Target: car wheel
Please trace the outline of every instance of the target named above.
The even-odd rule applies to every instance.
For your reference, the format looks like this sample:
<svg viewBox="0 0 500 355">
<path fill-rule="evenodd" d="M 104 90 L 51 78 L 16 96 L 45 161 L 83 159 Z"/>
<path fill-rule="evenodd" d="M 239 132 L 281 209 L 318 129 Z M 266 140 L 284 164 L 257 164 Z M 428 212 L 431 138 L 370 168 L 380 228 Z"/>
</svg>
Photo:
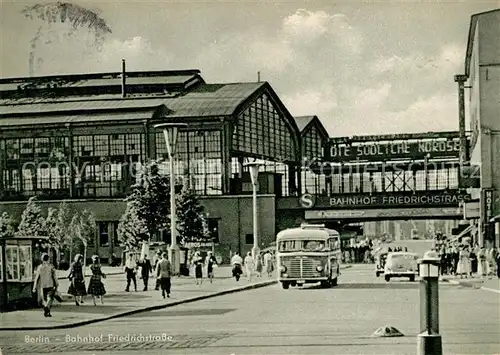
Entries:
<svg viewBox="0 0 500 355">
<path fill-rule="evenodd" d="M 415 275 L 413 275 L 409 277 L 409 281 L 412 282 L 416 281 L 415 280 Z"/>
<path fill-rule="evenodd" d="M 387 275 L 384 277 L 386 282 L 389 282 L 390 281 L 390 277 L 391 276 Z"/>
<path fill-rule="evenodd" d="M 289 289 L 290 284 L 287 282 L 282 282 L 282 288 L 285 289 Z"/>
</svg>

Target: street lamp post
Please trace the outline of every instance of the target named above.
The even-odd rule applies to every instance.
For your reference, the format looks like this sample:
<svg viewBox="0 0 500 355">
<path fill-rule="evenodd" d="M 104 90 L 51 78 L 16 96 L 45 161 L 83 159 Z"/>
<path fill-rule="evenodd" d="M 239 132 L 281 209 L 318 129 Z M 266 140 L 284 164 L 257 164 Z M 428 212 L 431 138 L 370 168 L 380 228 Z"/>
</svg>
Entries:
<svg viewBox="0 0 500 355">
<path fill-rule="evenodd" d="M 258 223 L 258 216 L 257 195 L 258 181 L 259 167 L 263 164 L 258 162 L 250 162 L 243 165 L 247 167 L 248 165 L 252 184 L 253 202 L 253 241 L 252 256 L 255 261 L 260 250 L 259 249 Z"/>
<path fill-rule="evenodd" d="M 188 127 L 186 123 L 164 123 L 155 125 L 155 129 L 162 129 L 164 134 L 169 159 L 170 179 L 170 211 L 171 227 L 170 225 L 171 233 L 171 244 L 169 250 L 169 259 L 171 263 L 174 275 L 178 275 L 180 271 L 180 249 L 177 244 L 177 228 L 176 224 L 177 220 L 176 211 L 176 202 L 175 181 L 174 160 L 176 151 L 178 134 L 180 128 Z"/>
<path fill-rule="evenodd" d="M 440 259 L 436 252 L 430 251 L 425 253 L 424 257 L 419 260 L 420 292 L 420 333 L 417 337 L 417 355 L 442 355 L 442 340 L 439 331 L 439 301 L 438 286 L 440 270 Z"/>
</svg>

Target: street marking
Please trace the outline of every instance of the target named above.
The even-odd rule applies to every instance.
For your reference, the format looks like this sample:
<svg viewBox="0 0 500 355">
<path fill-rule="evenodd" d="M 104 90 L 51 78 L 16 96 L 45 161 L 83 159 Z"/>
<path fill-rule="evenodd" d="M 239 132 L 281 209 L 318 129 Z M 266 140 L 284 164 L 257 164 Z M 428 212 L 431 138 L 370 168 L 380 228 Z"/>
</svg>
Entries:
<svg viewBox="0 0 500 355">
<path fill-rule="evenodd" d="M 482 290 L 493 292 L 498 293 L 500 294 L 500 290 L 488 288 L 486 287 L 481 287 Z"/>
</svg>

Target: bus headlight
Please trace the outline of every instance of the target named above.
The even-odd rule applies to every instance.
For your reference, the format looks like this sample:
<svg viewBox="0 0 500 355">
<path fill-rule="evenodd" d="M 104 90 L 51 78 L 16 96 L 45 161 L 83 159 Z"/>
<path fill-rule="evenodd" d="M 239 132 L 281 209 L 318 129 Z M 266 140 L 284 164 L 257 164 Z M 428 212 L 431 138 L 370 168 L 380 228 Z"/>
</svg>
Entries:
<svg viewBox="0 0 500 355">
<path fill-rule="evenodd" d="M 280 272 L 283 273 L 287 271 L 287 268 L 285 266 L 281 266 L 280 268 Z"/>
<path fill-rule="evenodd" d="M 324 269 L 324 267 L 322 266 L 317 266 L 316 269 L 318 272 L 322 272 Z"/>
</svg>

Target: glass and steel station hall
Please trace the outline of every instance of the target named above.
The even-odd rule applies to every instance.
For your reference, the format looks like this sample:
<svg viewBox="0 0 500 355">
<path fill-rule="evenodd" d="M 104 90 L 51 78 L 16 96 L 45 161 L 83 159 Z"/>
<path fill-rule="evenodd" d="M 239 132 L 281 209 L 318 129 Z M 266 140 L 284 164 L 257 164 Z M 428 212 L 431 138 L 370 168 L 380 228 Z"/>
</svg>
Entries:
<svg viewBox="0 0 500 355">
<path fill-rule="evenodd" d="M 186 177 L 199 195 L 206 210 L 210 228 L 216 235 L 218 252 L 225 257 L 231 251 L 248 251 L 253 244 L 252 221 L 251 180 L 244 163 L 256 159 L 266 163 L 261 168 L 259 188 L 260 227 L 262 244 L 267 245 L 276 238 L 275 199 L 283 196 L 300 194 L 302 177 L 298 169 L 302 156 L 301 145 L 309 155 L 317 155 L 328 136 L 318 119 L 314 117 L 294 119 L 267 82 L 216 84 L 207 84 L 197 70 L 152 72 L 125 72 L 4 79 L 0 80 L 0 211 L 7 211 L 18 219 L 28 198 L 36 195 L 43 209 L 56 207 L 63 198 L 75 210 L 89 209 L 94 213 L 97 221 L 95 249 L 105 261 L 112 252 L 120 256 L 116 233 L 118 221 L 125 208 L 123 200 L 134 181 L 136 164 L 151 159 L 168 159 L 163 133 L 153 127 L 159 123 L 176 121 L 187 123 L 187 128 L 179 133 L 176 161 L 176 173 Z"/>
<path fill-rule="evenodd" d="M 106 262 L 111 254 L 122 255 L 117 240 L 117 224 L 125 209 L 124 199 L 135 180 L 137 164 L 152 159 L 163 159 L 164 171 L 168 174 L 168 156 L 163 133 L 154 128 L 158 123 L 179 122 L 188 124 L 179 134 L 175 165 L 176 173 L 185 178 L 197 192 L 206 211 L 210 229 L 217 242 L 215 251 L 227 262 L 231 251 L 247 252 L 253 245 L 251 179 L 244 162 L 257 160 L 265 164 L 260 169 L 258 189 L 258 213 L 261 248 L 273 242 L 278 231 L 304 221 L 305 206 L 300 204 L 300 197 L 305 192 L 318 196 L 328 196 L 333 193 L 363 193 L 376 188 L 377 179 L 353 182 L 353 175 L 341 173 L 331 177 L 302 168 L 303 163 L 322 156 L 324 146 L 329 140 L 327 132 L 317 116 L 293 117 L 268 82 L 210 84 L 205 82 L 198 70 L 141 72 L 126 72 L 124 65 L 122 71 L 111 73 L 67 75 L 0 79 L 0 213 L 6 211 L 18 220 L 30 196 L 37 196 L 43 209 L 57 206 L 64 199 L 73 210 L 91 210 L 96 218 L 96 239 L 88 246 Z M 446 178 L 434 183 L 435 191 L 457 188 L 457 170 L 450 165 L 443 168 Z M 412 186 L 407 192 L 414 192 L 419 186 Z M 350 183 L 343 184 L 344 174 Z M 425 189 L 432 189 L 426 180 Z"/>
</svg>

